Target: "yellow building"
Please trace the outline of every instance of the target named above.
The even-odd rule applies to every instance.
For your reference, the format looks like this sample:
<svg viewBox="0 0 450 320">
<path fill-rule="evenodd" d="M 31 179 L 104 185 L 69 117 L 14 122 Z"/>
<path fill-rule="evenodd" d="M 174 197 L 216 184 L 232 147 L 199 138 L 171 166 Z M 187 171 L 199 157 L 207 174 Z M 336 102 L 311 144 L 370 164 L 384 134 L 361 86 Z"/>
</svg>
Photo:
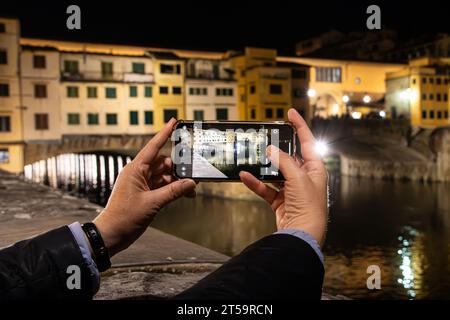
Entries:
<svg viewBox="0 0 450 320">
<path fill-rule="evenodd" d="M 425 57 L 411 60 L 408 66 L 399 71 L 388 73 L 386 81 L 387 90 L 386 95 L 386 106 L 392 113 L 405 118 L 410 118 L 412 126 L 429 127 L 444 126 L 450 124 L 449 112 L 450 110 L 450 105 L 448 97 L 450 93 L 450 58 L 438 58 Z"/>
<path fill-rule="evenodd" d="M 184 103 L 185 88 L 184 84 L 185 66 L 184 60 L 180 58 L 175 54 L 171 52 L 159 52 L 153 51 L 148 53 L 152 59 L 154 64 L 156 87 L 155 85 L 154 100 L 156 107 L 155 112 L 155 129 L 159 130 L 173 117 L 177 119 L 181 119 L 185 118 Z"/>
<path fill-rule="evenodd" d="M 250 48 L 248 46 L 243 54 L 233 55 L 231 58 L 232 64 L 236 74 L 238 89 L 238 114 L 240 120 L 263 121 L 286 120 L 287 110 L 293 106 L 293 95 L 297 98 L 296 102 L 302 104 L 294 106 L 305 115 L 308 108 L 306 97 L 306 84 L 308 77 L 308 67 L 300 64 L 295 64 L 277 63 L 277 51 L 272 49 Z M 300 75 L 305 79 L 300 79 Z"/>
<path fill-rule="evenodd" d="M 2 18 L 0 20 L 0 168 L 12 172 L 19 172 L 23 170 L 24 149 L 23 136 L 24 132 L 23 121 L 23 108 L 20 79 L 19 74 L 19 56 L 20 26 L 17 20 Z"/>
<path fill-rule="evenodd" d="M 372 111 L 378 111 L 384 107 L 383 99 L 386 91 L 385 84 L 386 73 L 396 71 L 401 69 L 405 66 L 400 64 L 354 61 L 322 59 L 316 58 L 288 57 L 278 57 L 277 61 L 297 63 L 307 65 L 311 67 L 308 93 L 310 105 L 314 116 L 326 117 L 335 116 L 341 116 L 345 114 L 354 112 L 360 115 Z"/>
<path fill-rule="evenodd" d="M 185 98 L 185 112 L 186 120 L 194 120 L 198 121 L 209 120 L 238 120 L 236 92 L 237 86 L 234 77 L 234 72 L 231 68 L 228 60 L 220 59 L 188 59 L 186 65 Z"/>
</svg>

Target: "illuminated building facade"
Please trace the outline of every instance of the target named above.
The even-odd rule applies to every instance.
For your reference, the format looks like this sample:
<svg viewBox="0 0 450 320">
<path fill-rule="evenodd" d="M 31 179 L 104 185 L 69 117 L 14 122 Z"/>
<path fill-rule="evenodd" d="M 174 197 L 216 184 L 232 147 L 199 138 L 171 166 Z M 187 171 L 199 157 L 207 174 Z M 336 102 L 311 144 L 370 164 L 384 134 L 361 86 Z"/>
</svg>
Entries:
<svg viewBox="0 0 450 320">
<path fill-rule="evenodd" d="M 399 70 L 406 65 L 401 64 L 355 61 L 337 60 L 313 58 L 306 58 L 278 57 L 278 61 L 302 64 L 311 67 L 310 72 L 309 88 L 307 92 L 313 116 L 325 117 L 342 116 L 345 114 L 355 114 L 364 115 L 374 111 L 378 112 L 384 108 L 385 82 L 386 73 Z"/>
<path fill-rule="evenodd" d="M 450 58 L 421 57 L 417 59 L 411 60 L 408 66 L 399 71 L 387 74 L 386 84 L 387 88 L 386 97 L 386 106 L 391 113 L 399 117 L 409 118 L 413 126 L 428 127 L 433 127 L 449 125 L 450 121 L 449 114 L 450 110 L 450 106 L 448 97 L 450 93 Z"/>
<path fill-rule="evenodd" d="M 229 60 L 219 59 L 205 59 L 193 58 L 187 60 L 186 65 L 186 119 L 199 121 L 206 120 L 238 120 L 236 95 L 237 93 L 237 84 Z"/>
<path fill-rule="evenodd" d="M 260 121 L 287 120 L 287 111 L 292 105 L 296 108 L 304 115 L 309 115 L 309 110 L 308 99 L 306 99 L 306 92 L 309 73 L 309 67 L 301 64 L 294 64 L 277 62 L 277 51 L 272 49 L 251 48 L 247 47 L 244 53 L 234 54 L 231 59 L 238 83 L 238 110 L 239 118 L 243 120 Z"/>
<path fill-rule="evenodd" d="M 19 172 L 23 170 L 24 149 L 23 140 L 24 131 L 23 124 L 22 96 L 19 73 L 19 50 L 20 32 L 19 21 L 11 19 L 1 19 L 0 22 L 0 168 L 14 172 Z"/>
</svg>

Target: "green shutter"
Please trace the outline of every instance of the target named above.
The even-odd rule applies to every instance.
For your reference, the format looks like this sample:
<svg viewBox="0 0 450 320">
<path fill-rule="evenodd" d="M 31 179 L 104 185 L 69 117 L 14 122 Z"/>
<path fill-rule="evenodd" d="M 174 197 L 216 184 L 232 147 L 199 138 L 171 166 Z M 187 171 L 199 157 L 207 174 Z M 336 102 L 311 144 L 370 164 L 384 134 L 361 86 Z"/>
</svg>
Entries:
<svg viewBox="0 0 450 320">
<path fill-rule="evenodd" d="M 137 86 L 130 86 L 129 89 L 129 93 L 130 97 L 137 97 L 138 93 L 137 95 Z"/>
<path fill-rule="evenodd" d="M 107 125 L 116 125 L 117 123 L 117 114 L 115 113 L 107 113 L 106 116 L 106 121 Z"/>
<path fill-rule="evenodd" d="M 99 117 L 98 113 L 88 113 L 87 117 L 88 123 L 88 125 L 98 125 L 99 123 Z"/>
<path fill-rule="evenodd" d="M 216 119 L 219 120 L 228 120 L 228 109 L 223 108 L 219 108 L 217 109 L 216 110 Z"/>
<path fill-rule="evenodd" d="M 88 92 L 88 98 L 97 98 L 97 87 L 89 87 L 87 88 Z"/>
<path fill-rule="evenodd" d="M 78 97 L 78 87 L 74 86 L 68 86 L 67 89 L 67 97 Z"/>
<path fill-rule="evenodd" d="M 204 111 L 202 110 L 194 110 L 194 120 L 197 121 L 203 121 L 204 119 Z"/>
<path fill-rule="evenodd" d="M 77 113 L 69 113 L 68 116 L 68 124 L 71 125 L 76 125 L 80 124 L 80 115 Z"/>
<path fill-rule="evenodd" d="M 111 79 L 113 76 L 113 63 L 109 62 L 102 62 L 101 65 L 102 77 L 105 79 Z"/>
<path fill-rule="evenodd" d="M 116 98 L 116 88 L 112 87 L 107 87 L 106 90 L 106 98 Z"/>
<path fill-rule="evenodd" d="M 132 65 L 132 72 L 135 73 L 141 74 L 145 74 L 145 64 L 143 63 L 139 63 L 133 62 Z"/>
<path fill-rule="evenodd" d="M 148 125 L 152 125 L 153 123 L 153 111 L 146 111 L 144 112 L 145 120 L 145 124 Z"/>
<path fill-rule="evenodd" d="M 130 111 L 130 125 L 137 125 L 139 124 L 138 117 L 138 112 L 136 111 Z"/>
<path fill-rule="evenodd" d="M 146 86 L 145 89 L 145 97 L 152 97 L 152 87 L 150 86 Z"/>
</svg>

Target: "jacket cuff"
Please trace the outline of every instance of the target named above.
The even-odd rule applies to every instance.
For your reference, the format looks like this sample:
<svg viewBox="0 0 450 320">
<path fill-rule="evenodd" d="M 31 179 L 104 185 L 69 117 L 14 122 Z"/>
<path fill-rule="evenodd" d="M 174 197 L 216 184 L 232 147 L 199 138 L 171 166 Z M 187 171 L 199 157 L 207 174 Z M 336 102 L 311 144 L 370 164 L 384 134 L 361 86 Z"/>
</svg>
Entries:
<svg viewBox="0 0 450 320">
<path fill-rule="evenodd" d="M 284 229 L 273 233 L 276 234 L 286 234 L 295 236 L 309 244 L 314 251 L 315 251 L 319 258 L 323 265 L 324 263 L 324 257 L 319 244 L 314 237 L 313 237 L 308 233 L 304 231 L 297 229 Z"/>
<path fill-rule="evenodd" d="M 100 284 L 100 275 L 97 267 L 92 257 L 89 247 L 89 245 L 86 240 L 83 229 L 82 230 L 81 225 L 78 221 L 68 225 L 68 226 L 74 237 L 80 249 L 83 258 L 86 265 L 89 269 L 91 273 L 92 286 L 94 294 L 98 292 Z"/>
</svg>

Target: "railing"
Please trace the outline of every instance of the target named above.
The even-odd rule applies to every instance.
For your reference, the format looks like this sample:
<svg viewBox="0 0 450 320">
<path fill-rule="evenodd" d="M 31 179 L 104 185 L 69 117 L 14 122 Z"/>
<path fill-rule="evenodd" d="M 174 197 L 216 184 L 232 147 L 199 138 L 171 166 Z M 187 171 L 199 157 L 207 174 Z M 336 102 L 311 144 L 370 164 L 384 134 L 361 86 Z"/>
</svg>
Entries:
<svg viewBox="0 0 450 320">
<path fill-rule="evenodd" d="M 231 81 L 235 81 L 235 79 L 233 76 L 225 77 L 221 77 L 217 75 L 213 74 L 209 74 L 207 73 L 203 74 L 199 73 L 200 74 L 187 74 L 186 78 L 189 79 L 209 80 L 214 80 Z"/>
<path fill-rule="evenodd" d="M 154 75 L 150 73 L 146 74 L 135 73 L 129 72 L 124 72 L 104 73 L 95 71 L 77 72 L 69 72 L 61 71 L 61 81 L 100 81 L 111 82 L 129 82 L 150 83 L 154 82 Z"/>
</svg>

